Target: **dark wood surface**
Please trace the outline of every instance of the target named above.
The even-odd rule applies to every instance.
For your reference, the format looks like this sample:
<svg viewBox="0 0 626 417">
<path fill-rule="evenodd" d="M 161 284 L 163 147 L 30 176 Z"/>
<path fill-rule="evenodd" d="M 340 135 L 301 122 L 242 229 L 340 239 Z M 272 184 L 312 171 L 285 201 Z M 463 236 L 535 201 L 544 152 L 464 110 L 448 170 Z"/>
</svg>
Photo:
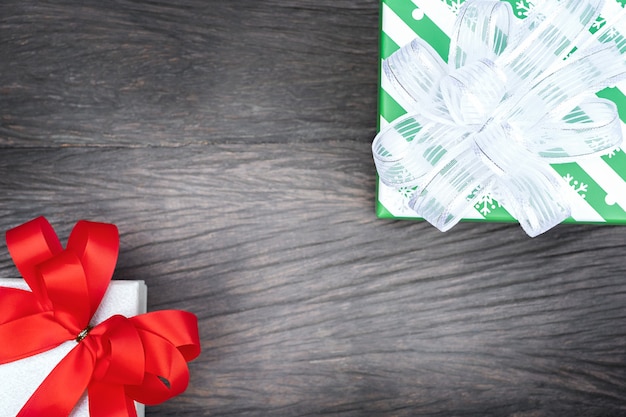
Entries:
<svg viewBox="0 0 626 417">
<path fill-rule="evenodd" d="M 369 146 L 376 126 L 378 4 L 376 0 L 307 0 L 59 1 L 2 0 L 0 8 L 0 229 L 5 230 L 39 215 L 46 215 L 64 240 L 78 218 L 114 222 L 121 229 L 121 254 L 115 278 L 147 280 L 150 310 L 172 308 L 189 310 L 198 315 L 204 353 L 191 365 L 192 381 L 186 393 L 164 404 L 148 408 L 147 416 L 626 416 L 626 228 L 562 225 L 532 240 L 516 225 L 465 223 L 444 234 L 421 222 L 378 220 L 374 214 L 375 173 Z M 17 276 L 5 246 L 1 246 L 0 276 Z"/>
</svg>

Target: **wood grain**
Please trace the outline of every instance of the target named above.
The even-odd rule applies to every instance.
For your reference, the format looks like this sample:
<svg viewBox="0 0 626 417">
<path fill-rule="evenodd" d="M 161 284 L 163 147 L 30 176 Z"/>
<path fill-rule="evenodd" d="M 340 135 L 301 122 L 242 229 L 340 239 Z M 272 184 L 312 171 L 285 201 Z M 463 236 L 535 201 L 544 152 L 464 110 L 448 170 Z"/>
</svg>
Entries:
<svg viewBox="0 0 626 417">
<path fill-rule="evenodd" d="M 150 310 L 176 308 L 198 314 L 204 354 L 191 365 L 192 384 L 182 396 L 147 411 L 147 416 L 287 416 L 514 416 L 626 416 L 626 228 L 562 225 L 532 240 L 516 225 L 465 223 L 444 234 L 421 222 L 379 220 L 374 217 L 375 179 L 370 147 L 376 123 L 378 0 L 178 0 L 52 1 L 4 0 L 0 6 L 0 231 L 45 214 L 64 241 L 75 222 L 82 218 L 116 223 L 121 230 L 121 252 L 115 278 L 147 280 Z M 18 276 L 4 245 L 0 244 L 0 276 Z"/>
<path fill-rule="evenodd" d="M 149 416 L 199 415 L 278 416 L 334 415 L 349 416 L 480 415 L 484 416 L 625 415 L 626 361 L 626 268 L 623 262 L 626 228 L 563 225 L 536 239 L 528 239 L 517 225 L 463 224 L 444 235 L 424 223 L 376 220 L 372 207 L 374 179 L 368 145 L 355 142 L 328 142 L 324 144 L 228 145 L 184 148 L 130 149 L 71 148 L 42 150 L 12 149 L 1 152 L 0 188 L 6 191 L 0 205 L 0 226 L 5 229 L 39 214 L 45 214 L 65 237 L 76 219 L 88 218 L 114 222 L 121 228 L 121 256 L 116 278 L 146 280 L 149 286 L 149 309 L 183 308 L 199 315 L 204 353 L 191 367 L 192 383 L 185 395 L 148 411 Z M 1 276 L 16 275 L 5 251 L 0 267 Z"/>
<path fill-rule="evenodd" d="M 16 146 L 52 146 L 62 144 L 182 145 L 192 143 L 245 143 L 317 141 L 323 139 L 369 139 L 374 131 L 376 115 L 377 41 L 378 6 L 376 0 L 342 1 L 203 1 L 69 0 L 50 2 L 7 0 L 0 3 L 0 39 L 2 43 L 0 66 L 0 144 Z"/>
</svg>

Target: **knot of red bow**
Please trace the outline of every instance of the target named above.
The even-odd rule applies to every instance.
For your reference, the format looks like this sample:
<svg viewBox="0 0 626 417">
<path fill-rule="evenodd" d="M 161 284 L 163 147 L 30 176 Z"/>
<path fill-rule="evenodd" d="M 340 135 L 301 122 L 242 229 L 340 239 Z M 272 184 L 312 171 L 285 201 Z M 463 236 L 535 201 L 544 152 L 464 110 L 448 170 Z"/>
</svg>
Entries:
<svg viewBox="0 0 626 417">
<path fill-rule="evenodd" d="M 32 291 L 0 287 L 0 364 L 11 362 L 49 350 L 69 340 L 76 340 L 77 344 L 50 373 L 22 408 L 17 417 L 67 417 L 85 391 L 88 391 L 90 416 L 95 417 L 136 417 L 134 401 L 150 405 L 161 403 L 183 392 L 187 387 L 189 379 L 187 362 L 199 356 L 200 345 L 196 315 L 184 311 L 168 310 L 148 313 L 129 318 L 116 315 L 93 327 L 90 321 L 106 292 L 116 264 L 119 246 L 118 230 L 114 225 L 84 221 L 77 222 L 64 250 L 53 229 L 44 217 L 40 217 L 7 232 L 7 245 L 15 264 Z"/>
</svg>

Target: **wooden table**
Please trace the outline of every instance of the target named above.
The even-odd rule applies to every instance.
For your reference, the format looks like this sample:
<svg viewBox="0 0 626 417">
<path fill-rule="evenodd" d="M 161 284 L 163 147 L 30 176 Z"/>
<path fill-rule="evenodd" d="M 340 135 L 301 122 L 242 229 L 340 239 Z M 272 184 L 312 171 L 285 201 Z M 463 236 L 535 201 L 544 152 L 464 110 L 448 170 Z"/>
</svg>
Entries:
<svg viewBox="0 0 626 417">
<path fill-rule="evenodd" d="M 374 214 L 375 172 L 369 147 L 376 127 L 378 0 L 133 0 L 2 0 L 0 11 L 0 229 L 4 230 L 45 214 L 65 240 L 75 221 L 82 218 L 116 223 L 121 231 L 121 252 L 115 279 L 144 279 L 149 287 L 149 309 L 186 309 L 198 315 L 204 353 L 191 365 L 192 381 L 184 395 L 147 411 L 147 416 L 626 416 L 626 228 L 564 225 L 530 240 L 516 224 L 462 224 L 444 234 L 421 222 L 378 220 Z M 5 248 L 1 247 L 0 276 L 18 276 Z"/>
</svg>

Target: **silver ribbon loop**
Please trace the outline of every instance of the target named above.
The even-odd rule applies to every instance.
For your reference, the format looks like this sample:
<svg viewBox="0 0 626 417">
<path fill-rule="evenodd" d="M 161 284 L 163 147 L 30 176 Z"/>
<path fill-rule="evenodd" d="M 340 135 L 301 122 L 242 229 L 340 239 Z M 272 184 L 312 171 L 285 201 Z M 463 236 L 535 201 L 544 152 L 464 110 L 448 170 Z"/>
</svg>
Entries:
<svg viewBox="0 0 626 417">
<path fill-rule="evenodd" d="M 604 5 L 604 0 L 544 0 L 524 22 L 516 20 L 508 3 L 495 0 L 467 0 L 460 11 L 453 32 L 447 66 L 426 42 L 417 38 L 384 61 L 383 72 L 400 103 L 409 112 L 380 131 L 373 142 L 374 159 L 381 181 L 389 186 L 415 189 L 407 204 L 419 215 L 443 231 L 452 228 L 484 194 L 490 192 L 515 217 L 530 236 L 537 236 L 570 216 L 569 189 L 548 163 L 575 161 L 582 157 L 597 156 L 620 144 L 622 140 L 621 123 L 614 103 L 595 97 L 594 92 L 626 78 L 626 38 L 608 38 L 606 27 L 594 37 L 588 30 Z"/>
</svg>

